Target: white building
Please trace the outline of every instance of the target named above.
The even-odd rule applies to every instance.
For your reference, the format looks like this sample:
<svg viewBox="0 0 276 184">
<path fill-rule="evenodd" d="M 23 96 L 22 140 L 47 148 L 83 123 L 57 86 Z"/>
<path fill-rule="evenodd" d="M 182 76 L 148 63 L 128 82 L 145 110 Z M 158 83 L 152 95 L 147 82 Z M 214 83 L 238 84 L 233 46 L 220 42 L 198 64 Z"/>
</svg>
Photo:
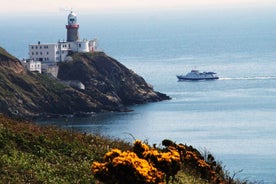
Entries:
<svg viewBox="0 0 276 184">
<path fill-rule="evenodd" d="M 37 44 L 33 44 L 29 45 L 29 58 L 32 60 L 36 61 L 40 61 L 44 64 L 49 65 L 51 65 L 58 62 L 66 61 L 66 58 L 70 53 L 75 52 L 93 52 L 96 50 L 96 46 L 97 42 L 96 39 L 92 40 L 85 40 L 87 39 L 80 40 L 79 37 L 79 31 L 78 33 L 79 26 L 77 23 L 77 17 L 75 13 L 71 11 L 71 12 L 68 16 L 68 25 L 66 25 L 67 33 L 67 41 L 60 41 L 56 43 L 42 43 L 38 42 Z"/>
<path fill-rule="evenodd" d="M 41 63 L 40 61 L 28 60 L 23 60 L 22 63 L 23 66 L 28 70 L 32 72 L 36 72 L 41 73 Z"/>
</svg>

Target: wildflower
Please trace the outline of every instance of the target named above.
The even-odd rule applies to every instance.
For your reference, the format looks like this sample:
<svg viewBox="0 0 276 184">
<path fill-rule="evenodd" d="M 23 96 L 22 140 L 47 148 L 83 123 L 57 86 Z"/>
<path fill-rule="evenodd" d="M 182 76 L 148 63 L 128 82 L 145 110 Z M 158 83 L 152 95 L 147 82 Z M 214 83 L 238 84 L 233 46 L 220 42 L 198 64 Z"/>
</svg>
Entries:
<svg viewBox="0 0 276 184">
<path fill-rule="evenodd" d="M 127 151 L 123 152 L 119 150 L 115 149 L 110 152 L 106 153 L 105 158 L 104 156 L 105 163 L 94 162 L 92 166 L 92 171 L 95 177 L 96 178 L 103 182 L 108 183 L 112 180 L 112 183 L 126 183 L 149 184 L 161 184 L 164 178 L 164 174 L 144 159 L 139 158 L 134 152 Z"/>
</svg>

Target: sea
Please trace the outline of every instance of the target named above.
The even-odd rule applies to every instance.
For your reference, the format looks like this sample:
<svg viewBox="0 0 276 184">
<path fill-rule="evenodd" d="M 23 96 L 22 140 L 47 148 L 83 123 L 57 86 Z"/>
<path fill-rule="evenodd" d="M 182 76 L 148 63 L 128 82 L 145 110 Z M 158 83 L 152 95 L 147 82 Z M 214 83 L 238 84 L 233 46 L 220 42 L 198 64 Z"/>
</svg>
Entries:
<svg viewBox="0 0 276 184">
<path fill-rule="evenodd" d="M 40 120 L 37 124 L 48 125 L 56 125 L 70 130 L 94 134 L 99 134 L 132 142 L 133 138 L 142 140 L 152 144 L 161 145 L 162 139 L 170 139 L 176 142 L 191 145 L 203 152 L 210 152 L 219 160 L 230 175 L 245 181 L 271 184 L 276 182 L 276 30 L 275 11 L 269 8 L 265 10 L 258 9 L 248 10 L 221 10 L 178 12 L 157 12 L 159 11 L 110 14 L 82 13 L 78 13 L 79 30 L 81 38 L 98 39 L 98 48 L 141 76 L 158 91 L 168 95 L 173 99 L 160 102 L 131 106 L 132 112 L 113 112 L 97 114 L 91 117 L 79 118 L 74 117 Z M 21 59 L 28 57 L 28 44 L 35 43 L 50 43 L 66 39 L 66 32 L 65 25 L 68 12 L 58 12 L 53 15 L 44 14 L 37 16 L 10 16 L 2 17 L 0 28 L 1 36 L 0 45 L 17 57 Z M 220 79 L 212 81 L 183 82 L 177 80 L 176 75 L 188 73 L 192 69 L 216 72 Z"/>
</svg>

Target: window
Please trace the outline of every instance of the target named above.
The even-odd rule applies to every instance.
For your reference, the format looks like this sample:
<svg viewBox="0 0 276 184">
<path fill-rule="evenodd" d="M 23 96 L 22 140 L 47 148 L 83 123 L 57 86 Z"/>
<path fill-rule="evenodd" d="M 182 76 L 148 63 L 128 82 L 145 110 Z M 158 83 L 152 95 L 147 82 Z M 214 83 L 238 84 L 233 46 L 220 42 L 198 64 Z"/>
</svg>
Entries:
<svg viewBox="0 0 276 184">
<path fill-rule="evenodd" d="M 38 52 L 36 52 L 36 55 L 38 55 Z"/>
<path fill-rule="evenodd" d="M 34 55 L 34 52 L 32 52 L 32 55 Z"/>
<path fill-rule="evenodd" d="M 47 52 L 47 55 L 49 55 L 49 52 Z"/>
<path fill-rule="evenodd" d="M 36 49 L 39 47 L 35 46 Z"/>
<path fill-rule="evenodd" d="M 81 44 L 79 44 L 79 48 L 81 48 Z"/>
<path fill-rule="evenodd" d="M 34 46 L 31 46 L 32 49 L 34 49 Z"/>
<path fill-rule="evenodd" d="M 41 55 L 44 53 L 40 52 L 40 56 Z"/>
</svg>

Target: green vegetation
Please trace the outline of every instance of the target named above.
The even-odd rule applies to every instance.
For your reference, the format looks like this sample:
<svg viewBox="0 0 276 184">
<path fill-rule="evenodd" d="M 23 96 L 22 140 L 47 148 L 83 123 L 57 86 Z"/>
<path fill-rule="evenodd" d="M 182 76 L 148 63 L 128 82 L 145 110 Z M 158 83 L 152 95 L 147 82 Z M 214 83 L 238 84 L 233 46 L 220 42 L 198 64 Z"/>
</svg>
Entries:
<svg viewBox="0 0 276 184">
<path fill-rule="evenodd" d="M 201 172 L 198 168 L 200 166 L 208 167 L 209 161 L 204 162 L 199 159 L 199 153 L 190 147 L 185 147 L 187 155 L 183 158 L 176 155 L 174 151 L 169 153 L 158 153 L 144 143 L 139 142 L 138 147 L 136 142 L 133 149 L 133 145 L 120 140 L 116 140 L 96 135 L 91 135 L 63 130 L 53 127 L 43 127 L 27 122 L 19 121 L 10 119 L 0 114 L 0 183 L 91 183 L 97 182 L 92 173 L 92 163 L 100 163 L 105 161 L 104 155 L 109 152 L 113 153 L 115 148 L 120 149 L 120 153 L 128 155 L 134 154 L 133 150 L 140 158 L 141 154 L 152 159 L 154 155 L 159 155 L 165 162 L 161 161 L 160 169 L 165 173 L 176 178 L 174 183 L 181 184 L 189 183 L 200 184 L 209 183 L 207 178 L 199 177 Z M 170 167 L 163 167 L 163 164 L 168 164 L 166 160 L 180 160 L 188 167 L 182 167 L 178 173 L 168 174 L 172 170 L 166 170 Z M 219 183 L 242 183 L 238 181 L 233 181 L 227 174 L 218 172 L 219 176 L 225 180 Z M 191 157 L 198 161 L 189 163 L 187 159 Z M 157 148 L 160 152 L 162 148 Z M 169 156 L 174 155 L 174 159 Z"/>
<path fill-rule="evenodd" d="M 58 92 L 62 90 L 64 90 L 69 87 L 60 82 L 54 78 L 52 78 L 47 75 L 39 74 L 40 73 L 35 73 L 33 74 L 37 80 L 38 81 L 39 81 L 41 85 L 45 86 L 45 88 L 51 89 L 56 92 Z"/>
<path fill-rule="evenodd" d="M 112 148 L 119 147 L 123 149 L 127 149 L 131 146 L 128 144 L 118 140 L 114 140 L 94 135 L 87 135 L 79 133 L 74 133 L 52 127 L 41 127 L 30 123 L 11 120 L 0 115 L 0 183 L 83 183 L 90 183 L 94 181 L 94 178 L 91 172 L 91 165 L 94 160 L 101 160 L 104 153 L 108 151 Z"/>
</svg>

